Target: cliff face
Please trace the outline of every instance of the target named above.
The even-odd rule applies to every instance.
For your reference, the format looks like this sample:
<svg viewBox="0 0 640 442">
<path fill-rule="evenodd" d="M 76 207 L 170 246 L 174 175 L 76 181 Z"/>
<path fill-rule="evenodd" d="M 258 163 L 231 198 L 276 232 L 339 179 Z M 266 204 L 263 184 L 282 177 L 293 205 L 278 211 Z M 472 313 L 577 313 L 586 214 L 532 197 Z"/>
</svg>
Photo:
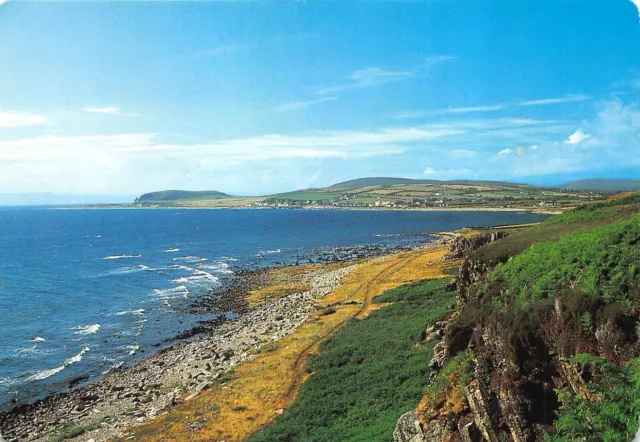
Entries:
<svg viewBox="0 0 640 442">
<path fill-rule="evenodd" d="M 514 298 L 504 295 L 509 291 L 494 279 L 489 284 L 488 277 L 497 265 L 507 262 L 508 258 L 477 259 L 476 249 L 503 238 L 503 234 L 489 234 L 470 238 L 458 238 L 452 242 L 449 258 L 464 258 L 456 280 L 457 310 L 439 329 L 427 329 L 425 334 L 443 338 L 436 345 L 430 365 L 433 369 L 430 386 L 419 407 L 401 417 L 394 432 L 394 442 L 464 441 L 519 442 L 542 441 L 553 428 L 561 410 L 557 391 L 589 396 L 585 376 L 589 377 L 570 356 L 589 350 L 599 357 L 607 356 L 606 349 L 597 342 L 616 338 L 617 352 L 610 352 L 609 361 L 621 361 L 623 354 L 638 354 L 637 333 L 618 329 L 614 320 L 594 327 L 596 318 L 602 318 L 607 306 L 590 316 L 581 313 L 582 329 L 567 335 L 573 317 L 570 308 L 576 309 L 579 302 L 586 303 L 579 295 L 567 296 L 556 294 L 556 300 L 542 301 L 543 313 L 512 306 Z M 624 319 L 630 323 L 637 319 L 638 308 L 632 306 Z M 569 281 L 569 289 L 575 290 L 575 282 Z M 614 247 L 606 244 L 605 251 Z M 563 304 L 577 303 L 570 307 Z"/>
</svg>

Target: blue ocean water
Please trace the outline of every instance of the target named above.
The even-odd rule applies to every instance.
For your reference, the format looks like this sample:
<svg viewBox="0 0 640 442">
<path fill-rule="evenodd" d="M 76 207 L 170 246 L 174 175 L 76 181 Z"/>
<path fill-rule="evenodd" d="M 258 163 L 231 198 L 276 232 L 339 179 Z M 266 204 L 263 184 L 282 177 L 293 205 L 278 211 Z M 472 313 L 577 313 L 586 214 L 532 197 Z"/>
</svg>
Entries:
<svg viewBox="0 0 640 442">
<path fill-rule="evenodd" d="M 203 316 L 189 313 L 186 307 L 204 293 L 224 287 L 238 270 L 306 261 L 327 252 L 329 248 L 341 246 L 384 245 L 392 248 L 414 246 L 426 238 L 410 234 L 451 230 L 467 226 L 506 224 L 544 220 L 546 215 L 513 212 L 281 210 L 196 210 L 176 209 L 130 210 L 125 209 L 103 210 L 28 208 L 2 208 L 0 212 L 0 397 L 0 408 L 7 407 L 12 398 L 22 402 L 63 389 L 70 379 L 80 376 L 98 377 L 117 365 L 130 362 L 156 349 L 158 344 L 193 326 Z"/>
</svg>

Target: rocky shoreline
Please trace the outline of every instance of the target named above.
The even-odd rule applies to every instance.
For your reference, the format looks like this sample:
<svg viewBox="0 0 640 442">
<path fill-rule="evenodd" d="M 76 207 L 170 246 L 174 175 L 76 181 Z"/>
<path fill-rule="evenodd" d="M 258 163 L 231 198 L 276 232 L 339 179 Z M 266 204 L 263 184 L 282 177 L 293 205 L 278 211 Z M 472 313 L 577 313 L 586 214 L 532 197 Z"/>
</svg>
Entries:
<svg viewBox="0 0 640 442">
<path fill-rule="evenodd" d="M 101 441 L 125 436 L 124 430 L 162 414 L 166 408 L 189 399 L 216 382 L 224 382 L 224 375 L 243 362 L 255 357 L 259 347 L 276 341 L 289 334 L 303 323 L 314 308 L 315 301 L 329 293 L 338 286 L 342 278 L 357 266 L 352 263 L 342 263 L 338 268 L 318 266 L 300 277 L 311 289 L 304 292 L 291 294 L 253 309 L 248 309 L 243 295 L 253 288 L 263 285 L 269 270 L 247 271 L 241 274 L 241 282 L 216 299 L 219 306 L 243 313 L 234 319 L 188 332 L 179 338 L 191 337 L 189 341 L 179 342 L 128 367 L 115 369 L 96 382 L 45 398 L 32 404 L 18 406 L 0 416 L 0 434 L 8 441 L 43 441 L 80 432 L 72 441 Z"/>
<path fill-rule="evenodd" d="M 319 259 L 320 264 L 308 266 L 290 266 L 299 282 L 309 287 L 307 291 L 287 295 L 254 308 L 249 307 L 246 298 L 250 291 L 270 285 L 270 272 L 284 269 L 280 267 L 237 271 L 235 283 L 222 293 L 212 293 L 193 302 L 189 309 L 194 313 L 217 311 L 234 312 L 238 317 L 203 323 L 171 339 L 174 344 L 128 366 L 113 369 L 102 378 L 85 386 L 75 387 L 70 382 L 68 390 L 25 405 L 20 405 L 0 414 L 0 441 L 46 441 L 50 440 L 103 441 L 119 438 L 126 440 L 126 430 L 163 414 L 171 406 L 190 399 L 215 383 L 223 383 L 226 376 L 238 365 L 255 357 L 262 346 L 275 342 L 288 335 L 305 322 L 309 314 L 316 308 L 315 301 L 327 295 L 339 285 L 342 278 L 352 271 L 363 258 L 380 259 L 406 249 L 390 250 L 383 246 L 365 250 L 346 247 L 337 249 L 330 258 Z M 433 247 L 450 240 L 445 233 L 435 235 L 439 240 L 429 242 L 425 247 Z"/>
</svg>

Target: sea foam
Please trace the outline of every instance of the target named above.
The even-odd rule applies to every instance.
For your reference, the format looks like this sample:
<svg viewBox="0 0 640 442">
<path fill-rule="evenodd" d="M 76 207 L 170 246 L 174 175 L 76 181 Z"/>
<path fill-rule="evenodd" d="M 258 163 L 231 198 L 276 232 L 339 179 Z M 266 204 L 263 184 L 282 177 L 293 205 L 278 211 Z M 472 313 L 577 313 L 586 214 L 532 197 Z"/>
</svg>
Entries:
<svg viewBox="0 0 640 442">
<path fill-rule="evenodd" d="M 30 381 L 41 380 L 46 379 L 60 372 L 65 369 L 65 368 L 82 360 L 84 354 L 89 351 L 89 347 L 85 345 L 80 352 L 76 355 L 69 358 L 64 361 L 63 365 L 50 369 L 39 371 L 26 378 L 26 381 Z"/>
<path fill-rule="evenodd" d="M 194 256 L 185 256 L 183 257 L 174 258 L 171 260 L 176 261 L 183 261 L 188 263 L 203 262 L 209 260 L 206 258 Z"/>
<path fill-rule="evenodd" d="M 139 254 L 137 255 L 131 255 L 123 254 L 121 255 L 114 255 L 108 256 L 101 258 L 104 260 L 124 259 L 126 259 L 139 258 L 143 256 Z"/>
<path fill-rule="evenodd" d="M 72 328 L 72 330 L 76 330 L 75 333 L 76 334 L 84 335 L 88 335 L 97 333 L 101 326 L 100 324 L 91 324 L 93 325 L 79 326 Z"/>
</svg>

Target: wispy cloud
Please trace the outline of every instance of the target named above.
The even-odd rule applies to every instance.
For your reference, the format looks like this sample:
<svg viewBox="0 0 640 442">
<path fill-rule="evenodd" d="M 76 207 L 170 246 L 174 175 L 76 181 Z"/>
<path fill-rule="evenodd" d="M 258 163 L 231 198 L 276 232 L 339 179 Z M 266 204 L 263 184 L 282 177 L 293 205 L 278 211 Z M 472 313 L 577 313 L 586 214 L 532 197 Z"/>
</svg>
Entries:
<svg viewBox="0 0 640 442">
<path fill-rule="evenodd" d="M 82 110 L 87 113 L 98 114 L 105 114 L 125 116 L 133 116 L 137 114 L 133 113 L 125 112 L 119 107 L 115 106 L 104 106 L 102 107 L 86 107 Z"/>
<path fill-rule="evenodd" d="M 333 101 L 339 98 L 335 96 L 330 97 L 324 97 L 312 100 L 286 103 L 280 105 L 276 107 L 276 110 L 281 112 L 286 111 L 291 111 L 303 109 L 321 103 L 329 101 Z"/>
<path fill-rule="evenodd" d="M 481 106 L 463 107 L 452 107 L 437 110 L 431 113 L 435 115 L 446 114 L 459 114 L 479 112 L 489 112 L 502 110 L 506 106 L 502 104 L 496 105 Z"/>
<path fill-rule="evenodd" d="M 316 170 L 324 163 L 361 171 L 364 163 L 383 165 L 392 163 L 403 169 L 422 166 L 416 173 L 420 173 L 426 164 L 438 171 L 434 176 L 443 176 L 479 164 L 475 151 L 481 152 L 488 145 L 495 145 L 507 133 L 518 141 L 530 138 L 532 130 L 545 131 L 550 123 L 534 120 L 494 119 L 479 119 L 424 125 L 389 127 L 369 130 L 319 131 L 297 134 L 272 134 L 199 143 L 186 143 L 168 135 L 145 133 L 81 136 L 52 135 L 0 141 L 0 187 L 13 191 L 31 191 L 37 185 L 50 191 L 71 192 L 81 185 L 84 192 L 129 192 L 133 190 L 166 187 L 211 187 L 213 177 L 232 191 L 263 191 L 284 179 L 284 175 L 294 176 L 301 170 Z M 434 158 L 448 158 L 441 164 L 426 161 L 421 166 L 415 159 L 431 154 Z M 248 173 L 261 177 L 259 185 L 247 183 L 237 178 Z M 296 183 L 307 183 L 312 173 L 304 172 L 296 179 Z M 456 162 L 455 170 L 447 165 L 452 157 Z"/>
<path fill-rule="evenodd" d="M 519 102 L 518 105 L 523 106 L 530 106 L 547 105 L 567 103 L 586 101 L 592 98 L 591 96 L 579 94 L 572 94 L 570 95 L 566 95 L 562 97 L 548 98 L 526 101 Z"/>
<path fill-rule="evenodd" d="M 431 167 L 426 167 L 423 171 L 423 175 L 431 179 L 447 180 L 451 179 L 455 179 L 472 178 L 475 172 L 470 169 L 466 168 L 456 169 L 435 169 Z"/>
<path fill-rule="evenodd" d="M 248 49 L 248 46 L 244 45 L 224 45 L 219 47 L 204 49 L 195 52 L 188 57 L 191 60 L 199 60 L 207 58 L 219 56 L 223 56 Z"/>
<path fill-rule="evenodd" d="M 565 95 L 567 96 L 556 98 L 551 98 L 513 103 L 485 105 L 462 107 L 450 107 L 438 109 L 432 111 L 420 110 L 402 111 L 391 116 L 395 119 L 412 119 L 421 118 L 426 116 L 443 115 L 451 115 L 471 113 L 492 112 L 500 111 L 513 106 L 527 106 L 548 105 L 564 103 L 577 102 L 588 100 L 593 97 L 582 95 Z"/>
<path fill-rule="evenodd" d="M 348 77 L 346 83 L 341 85 L 321 88 L 315 92 L 320 95 L 329 94 L 334 94 L 338 92 L 354 89 L 367 88 L 406 80 L 427 74 L 430 69 L 444 62 L 457 59 L 453 56 L 446 55 L 444 56 L 429 56 L 420 64 L 411 68 L 402 70 L 391 70 L 378 67 L 368 67 L 359 69 L 352 72 Z"/>
<path fill-rule="evenodd" d="M 423 110 L 410 110 L 408 111 L 404 111 L 398 112 L 392 115 L 392 119 L 403 120 L 414 119 L 421 118 L 427 115 L 427 112 Z"/>
<path fill-rule="evenodd" d="M 0 128 L 18 127 L 50 124 L 51 120 L 48 117 L 41 115 L 18 111 L 0 111 Z"/>
</svg>

